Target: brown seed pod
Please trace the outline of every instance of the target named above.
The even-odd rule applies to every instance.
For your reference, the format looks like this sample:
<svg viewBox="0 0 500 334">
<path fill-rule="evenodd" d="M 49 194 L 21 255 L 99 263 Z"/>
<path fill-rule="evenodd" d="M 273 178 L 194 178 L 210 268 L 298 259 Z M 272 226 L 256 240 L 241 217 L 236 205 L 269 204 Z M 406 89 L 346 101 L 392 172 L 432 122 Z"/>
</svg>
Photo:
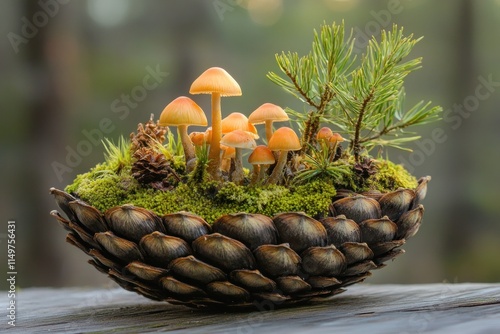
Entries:
<svg viewBox="0 0 500 334">
<path fill-rule="evenodd" d="M 250 250 L 242 243 L 234 239 L 230 238 L 218 233 L 213 233 L 213 234 L 201 236 L 195 240 L 192 244 L 193 249 L 197 257 L 224 270 L 228 273 L 237 269 L 254 269 L 255 265 L 255 260 Z"/>
<path fill-rule="evenodd" d="M 398 256 L 405 253 L 406 252 L 402 249 L 394 249 L 376 258 L 375 262 L 378 267 L 379 268 L 386 265 L 383 264 L 383 263 L 393 259 Z"/>
<path fill-rule="evenodd" d="M 311 290 L 312 286 L 298 276 L 284 276 L 276 278 L 276 281 L 278 285 L 280 290 L 285 294 L 295 294 L 297 293 Z"/>
<path fill-rule="evenodd" d="M 227 278 L 226 274 L 221 270 L 213 266 L 201 261 L 197 259 L 193 256 L 189 256 L 185 257 L 174 259 L 170 264 L 169 269 L 172 274 L 176 277 L 185 279 L 204 285 L 214 281 L 226 280 Z"/>
<path fill-rule="evenodd" d="M 405 243 L 405 242 L 404 238 L 400 240 L 396 240 L 378 243 L 370 246 L 374 254 L 376 258 L 377 257 L 390 251 L 401 246 Z"/>
<path fill-rule="evenodd" d="M 65 230 L 70 232 L 74 231 L 69 227 L 70 222 L 71 221 L 62 216 L 61 215 L 57 210 L 52 210 L 50 213 L 50 215 L 54 217 Z"/>
<path fill-rule="evenodd" d="M 373 251 L 368 246 L 366 243 L 349 242 L 344 244 L 338 249 L 344 254 L 347 264 L 349 265 L 354 263 L 372 259 L 374 255 Z"/>
<path fill-rule="evenodd" d="M 120 265 L 116 262 L 110 259 L 108 254 L 108 257 L 104 256 L 99 250 L 95 249 L 91 249 L 88 254 L 94 259 L 89 261 L 93 261 L 98 264 L 99 264 L 106 274 L 109 270 L 111 268 L 119 270 L 120 269 Z"/>
<path fill-rule="evenodd" d="M 403 214 L 408 211 L 412 204 L 414 200 L 415 196 L 415 192 L 410 189 L 398 189 L 398 190 L 388 193 L 384 195 L 380 198 L 379 202 L 381 209 L 382 215 L 386 216 L 393 221 L 397 221 L 401 216 Z"/>
<path fill-rule="evenodd" d="M 256 292 L 273 292 L 276 288 L 276 283 L 272 280 L 264 276 L 257 270 L 236 270 L 230 273 L 231 280 L 240 285 L 251 291 Z"/>
<path fill-rule="evenodd" d="M 105 250 L 112 255 L 121 262 L 126 263 L 138 260 L 143 262 L 143 257 L 137 245 L 133 242 L 119 237 L 109 231 L 105 232 L 96 233 L 94 236 L 95 241 Z"/>
<path fill-rule="evenodd" d="M 333 277 L 316 276 L 312 276 L 306 279 L 307 284 L 308 283 L 315 289 L 324 289 L 333 287 L 341 284 L 341 281 Z"/>
<path fill-rule="evenodd" d="M 382 218 L 378 219 L 369 219 L 364 221 L 360 224 L 360 228 L 362 237 L 362 241 L 365 242 L 369 245 L 377 244 L 377 243 L 390 241 L 394 239 L 397 231 L 397 225 L 390 220 L 386 215 Z"/>
<path fill-rule="evenodd" d="M 367 261 L 360 262 L 353 265 L 347 267 L 347 269 L 343 272 L 342 276 L 350 276 L 363 275 L 371 270 L 376 269 L 377 265 L 372 261 L 371 260 L 367 260 Z M 342 280 L 344 284 L 344 279 L 342 279 Z"/>
<path fill-rule="evenodd" d="M 374 199 L 378 201 L 383 195 L 379 190 L 367 190 L 369 191 L 362 192 L 361 195 Z"/>
<path fill-rule="evenodd" d="M 424 207 L 422 205 L 418 205 L 415 209 L 405 212 L 396 223 L 398 226 L 398 231 L 395 237 L 399 239 L 402 238 L 407 239 L 412 237 L 417 233 L 422 221 L 424 211 Z"/>
<path fill-rule="evenodd" d="M 263 245 L 257 248 L 254 252 L 254 254 L 260 269 L 265 273 L 272 277 L 276 277 L 290 275 L 295 275 L 299 273 L 301 257 L 286 244 L 281 244 L 279 245 Z"/>
<path fill-rule="evenodd" d="M 155 231 L 164 231 L 160 223 L 160 218 L 150 211 L 145 209 L 128 204 L 118 206 L 110 209 L 105 212 L 105 217 L 110 230 L 111 230 L 118 235 L 138 243 L 142 237 Z"/>
<path fill-rule="evenodd" d="M 340 215 L 336 217 L 327 217 L 320 220 L 321 224 L 325 227 L 328 237 L 328 244 L 332 244 L 339 248 L 345 242 L 361 242 L 361 233 L 358 224 L 354 221 L 345 217 L 345 215 Z"/>
<path fill-rule="evenodd" d="M 301 254 L 302 260 L 302 268 L 307 273 L 314 276 L 335 276 L 340 274 L 346 267 L 346 262 L 344 256 L 334 245 L 323 247 L 312 247 L 306 250 Z"/>
<path fill-rule="evenodd" d="M 210 225 L 202 218 L 198 216 L 191 213 L 182 211 L 177 213 L 167 214 L 162 217 L 163 223 L 167 234 L 181 238 L 185 240 L 190 243 L 199 237 L 210 233 L 211 229 Z"/>
<path fill-rule="evenodd" d="M 418 185 L 415 190 L 415 199 L 412 205 L 412 208 L 416 208 L 426 196 L 427 192 L 427 186 L 431 179 L 431 177 L 430 176 L 426 176 L 421 178 L 418 180 Z"/>
<path fill-rule="evenodd" d="M 213 232 L 219 233 L 240 241 L 244 244 L 251 250 L 253 250 L 259 246 L 265 244 L 277 244 L 277 231 L 271 218 L 261 214 L 256 214 L 238 213 L 236 214 L 230 214 L 222 216 L 213 223 L 212 228 Z"/>
<path fill-rule="evenodd" d="M 204 297 L 206 296 L 206 293 L 201 289 L 186 283 L 180 281 L 170 276 L 165 277 L 161 277 L 159 281 L 162 288 L 181 299 L 189 298 Z"/>
<path fill-rule="evenodd" d="M 94 233 L 90 234 L 79 225 L 75 225 L 77 224 L 69 221 L 68 227 L 75 233 L 79 236 L 82 242 L 84 242 L 86 247 L 91 248 L 95 248 L 100 249 L 100 247 L 95 241 L 93 237 Z"/>
<path fill-rule="evenodd" d="M 139 245 L 140 249 L 148 263 L 157 267 L 166 268 L 171 261 L 177 258 L 187 256 L 192 254 L 191 247 L 182 239 L 175 237 L 166 235 L 160 232 L 156 231 L 145 236 L 140 240 Z"/>
<path fill-rule="evenodd" d="M 108 230 L 107 226 L 102 213 L 95 208 L 80 200 L 76 200 L 68 203 L 69 208 L 73 211 L 77 222 L 83 227 L 92 233 L 100 232 L 104 232 Z"/>
<path fill-rule="evenodd" d="M 156 281 L 161 277 L 166 275 L 168 271 L 164 269 L 148 265 L 142 262 L 136 261 L 132 261 L 134 262 L 129 263 L 125 268 L 128 272 L 143 280 L 150 281 Z"/>
<path fill-rule="evenodd" d="M 299 253 L 308 248 L 317 246 L 319 247 L 326 246 L 327 242 L 327 233 L 323 225 L 318 221 L 310 217 L 303 213 L 292 212 L 290 213 L 283 213 L 278 215 L 273 218 L 273 221 L 278 231 L 280 241 L 283 243 L 288 243 L 293 250 Z"/>
<path fill-rule="evenodd" d="M 381 217 L 381 212 L 379 203 L 375 200 L 361 195 L 355 195 L 355 196 L 343 198 L 332 203 L 333 211 L 338 215 L 345 215 L 349 219 L 351 219 L 358 223 L 368 219 L 376 219 Z"/>
<path fill-rule="evenodd" d="M 231 303 L 242 302 L 249 300 L 250 295 L 248 291 L 227 281 L 218 281 L 214 282 L 208 284 L 206 288 L 208 294 L 219 300 Z"/>
<path fill-rule="evenodd" d="M 54 196 L 56 203 L 59 207 L 66 215 L 68 219 L 74 221 L 76 220 L 73 212 L 70 208 L 68 203 L 76 200 L 76 198 L 65 192 L 52 187 L 51 189 L 50 187 L 50 193 Z"/>
</svg>

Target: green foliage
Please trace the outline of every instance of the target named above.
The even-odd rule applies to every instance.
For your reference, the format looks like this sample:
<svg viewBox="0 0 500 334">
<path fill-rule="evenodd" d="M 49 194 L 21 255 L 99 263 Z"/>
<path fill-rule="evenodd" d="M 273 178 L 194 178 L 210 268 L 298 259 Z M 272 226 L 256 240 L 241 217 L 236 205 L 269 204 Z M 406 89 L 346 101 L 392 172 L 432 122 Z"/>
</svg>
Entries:
<svg viewBox="0 0 500 334">
<path fill-rule="evenodd" d="M 404 80 L 408 74 L 420 68 L 421 58 L 404 61 L 420 38 L 415 40 L 412 35 L 405 37 L 402 29 L 394 25 L 392 31 L 382 31 L 380 41 L 374 37 L 370 40 L 365 53 L 356 68 L 350 70 L 354 63 L 352 34 L 346 38 L 343 24 L 323 25 L 319 34 L 315 30 L 312 50 L 307 56 L 299 57 L 297 53 L 283 53 L 275 57 L 285 79 L 272 71 L 267 75 L 271 80 L 307 104 L 309 108 L 314 108 L 306 115 L 291 111 L 291 115 L 306 125 L 302 137 L 304 151 L 308 152 L 310 145 L 314 145 L 316 133 L 321 122 L 333 124 L 350 137 L 350 148 L 357 162 L 362 149 L 369 150 L 376 146 L 390 146 L 401 148 L 408 142 L 420 138 L 404 131 L 407 127 L 429 123 L 439 119 L 440 107 L 431 107 L 429 103 L 421 102 L 404 112 Z"/>
<path fill-rule="evenodd" d="M 327 180 L 333 184 L 340 183 L 347 174 L 351 173 L 351 166 L 346 165 L 344 161 L 333 161 L 332 154 L 335 153 L 330 151 L 323 142 L 319 148 L 313 147 L 312 146 L 310 155 L 306 153 L 303 161 L 306 166 L 306 168 L 298 172 L 294 179 L 294 182 L 299 183 L 304 183 L 314 179 L 318 179 Z"/>
<path fill-rule="evenodd" d="M 105 151 L 105 160 L 107 165 L 110 170 L 116 173 L 120 173 L 122 170 L 124 168 L 131 165 L 132 161 L 132 154 L 130 148 L 130 141 L 127 140 L 121 135 L 116 145 L 110 140 L 106 138 L 102 141 Z"/>
<path fill-rule="evenodd" d="M 180 139 L 175 137 L 171 131 L 168 131 L 166 137 L 166 143 L 164 146 L 166 151 L 170 154 L 174 156 L 183 156 L 184 153 L 182 143 Z"/>
<path fill-rule="evenodd" d="M 203 145 L 195 148 L 196 160 L 196 166 L 192 173 L 191 172 L 190 181 L 191 183 L 198 184 L 206 181 L 209 175 L 207 171 L 209 159 L 209 153 L 208 146 L 205 142 Z"/>
</svg>

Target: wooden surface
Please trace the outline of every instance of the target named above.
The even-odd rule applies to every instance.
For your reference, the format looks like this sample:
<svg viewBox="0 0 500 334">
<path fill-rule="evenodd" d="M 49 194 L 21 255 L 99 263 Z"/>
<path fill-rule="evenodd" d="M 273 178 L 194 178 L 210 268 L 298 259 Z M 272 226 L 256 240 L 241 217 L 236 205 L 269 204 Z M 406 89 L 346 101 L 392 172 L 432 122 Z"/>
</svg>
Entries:
<svg viewBox="0 0 500 334">
<path fill-rule="evenodd" d="M 421 285 L 375 285 L 359 284 L 349 287 L 347 291 L 325 302 L 262 312 L 255 311 L 221 312 L 193 310 L 185 307 L 150 301 L 134 293 L 117 288 L 107 289 L 23 289 L 18 292 L 16 327 L 12 328 L 6 324 L 7 320 L 3 317 L 0 331 L 9 328 L 8 333 L 30 333 L 34 332 L 73 333 L 91 332 L 108 333 L 144 333 L 173 331 L 177 333 L 270 333 L 274 334 L 289 333 L 441 333 L 500 333 L 500 284 L 443 284 Z M 5 310 L 7 305 L 2 297 L 1 309 Z"/>
</svg>

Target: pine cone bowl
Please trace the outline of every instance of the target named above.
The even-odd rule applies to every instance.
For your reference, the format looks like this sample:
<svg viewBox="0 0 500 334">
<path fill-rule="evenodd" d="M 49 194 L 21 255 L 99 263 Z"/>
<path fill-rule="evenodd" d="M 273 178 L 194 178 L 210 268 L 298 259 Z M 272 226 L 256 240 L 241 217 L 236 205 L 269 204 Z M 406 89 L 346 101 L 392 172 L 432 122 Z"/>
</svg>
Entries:
<svg viewBox="0 0 500 334">
<path fill-rule="evenodd" d="M 372 270 L 384 267 L 386 262 L 403 253 L 402 247 L 408 239 L 416 234 L 421 224 L 424 211 L 422 203 L 431 177 L 422 177 L 415 189 L 401 189 L 386 193 L 375 191 L 360 193 L 339 190 L 333 199 L 327 217 L 312 217 L 300 212 L 280 213 L 273 217 L 255 213 L 235 213 L 221 216 L 211 225 L 198 215 L 187 212 L 178 212 L 159 216 L 151 211 L 128 204 L 114 207 L 103 213 L 87 203 L 63 191 L 53 188 L 49 189 L 66 218 L 54 209 L 51 213 L 68 232 L 66 241 L 77 247 L 91 257 L 89 263 L 127 290 L 136 292 L 150 299 L 199 308 L 210 307 L 255 307 L 263 302 L 271 303 L 276 307 L 293 305 L 299 303 L 326 300 L 344 291 L 347 286 L 364 281 L 370 275 Z"/>
</svg>

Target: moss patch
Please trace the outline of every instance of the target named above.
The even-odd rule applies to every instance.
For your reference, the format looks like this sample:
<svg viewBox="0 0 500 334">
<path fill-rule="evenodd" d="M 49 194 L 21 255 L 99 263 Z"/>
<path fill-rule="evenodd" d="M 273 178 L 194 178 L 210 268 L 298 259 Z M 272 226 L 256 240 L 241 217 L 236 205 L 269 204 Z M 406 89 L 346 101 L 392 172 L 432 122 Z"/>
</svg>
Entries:
<svg viewBox="0 0 500 334">
<path fill-rule="evenodd" d="M 371 176 L 369 180 L 370 188 L 372 189 L 376 189 L 382 192 L 386 192 L 395 190 L 399 188 L 408 188 L 412 189 L 416 188 L 418 184 L 417 179 L 406 170 L 402 165 L 393 163 L 393 162 L 386 160 L 378 160 L 376 164 L 378 169 L 377 173 Z"/>
<path fill-rule="evenodd" d="M 282 186 L 252 187 L 238 186 L 231 182 L 220 184 L 212 182 L 196 186 L 181 184 L 171 191 L 160 191 L 152 189 L 141 188 L 132 177 L 103 172 L 97 167 L 88 173 L 78 176 L 74 183 L 65 189 L 104 212 L 114 206 L 129 203 L 151 210 L 160 215 L 184 210 L 198 214 L 210 223 L 224 214 L 239 212 L 260 213 L 271 216 L 280 212 L 295 211 L 302 211 L 313 216 L 322 216 L 326 214 L 332 198 L 336 194 L 335 187 L 325 182 L 316 181 L 303 185 L 289 188 Z"/>
<path fill-rule="evenodd" d="M 112 207 L 128 203 L 151 210 L 160 215 L 180 211 L 188 211 L 199 215 L 209 222 L 213 221 L 224 214 L 240 212 L 257 213 L 273 216 L 281 212 L 299 211 L 316 217 L 325 215 L 337 188 L 345 188 L 360 192 L 369 189 L 376 189 L 382 192 L 392 191 L 398 188 L 414 188 L 418 185 L 416 179 L 400 165 L 395 164 L 389 161 L 377 161 L 377 173 L 373 175 L 365 182 L 366 186 L 360 189 L 356 185 L 354 172 L 346 175 L 340 183 L 333 185 L 331 180 L 319 179 L 302 184 L 288 186 L 274 185 L 260 187 L 240 186 L 230 182 L 181 183 L 175 188 L 169 191 L 162 191 L 143 187 L 130 175 L 130 165 L 116 170 L 112 161 L 108 161 L 92 168 L 89 172 L 77 176 L 73 183 L 66 187 L 66 191 L 77 196 L 103 212 Z"/>
</svg>

